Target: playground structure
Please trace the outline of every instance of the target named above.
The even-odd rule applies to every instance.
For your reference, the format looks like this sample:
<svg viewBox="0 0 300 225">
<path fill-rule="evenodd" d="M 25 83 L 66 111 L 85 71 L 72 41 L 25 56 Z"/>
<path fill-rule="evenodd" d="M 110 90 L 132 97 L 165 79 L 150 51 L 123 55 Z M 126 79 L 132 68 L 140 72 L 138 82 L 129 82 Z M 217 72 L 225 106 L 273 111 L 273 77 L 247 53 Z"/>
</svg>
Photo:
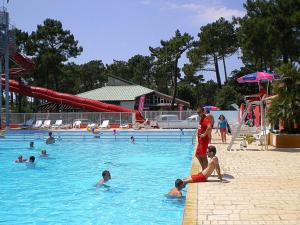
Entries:
<svg viewBox="0 0 300 225">
<path fill-rule="evenodd" d="M 19 93 L 31 97 L 33 97 L 45 100 L 59 104 L 66 104 L 86 111 L 103 112 L 129 112 L 135 114 L 135 121 L 143 123 L 144 119 L 139 111 L 129 109 L 119 106 L 76 96 L 70 94 L 62 93 L 52 90 L 40 87 L 35 87 L 22 84 L 19 82 L 14 80 L 10 80 L 10 77 L 16 79 L 26 74 L 31 73 L 34 69 L 34 63 L 30 59 L 25 57 L 16 51 L 16 47 L 14 39 L 14 34 L 13 29 L 10 29 L 9 24 L 9 15 L 4 6 L 0 11 L 0 74 L 3 74 L 3 61 L 5 66 L 5 78 L 1 78 L 0 93 L 2 97 L 2 88 L 5 87 L 5 106 L 6 115 L 5 117 L 6 121 L 5 123 L 8 128 L 10 124 L 9 95 L 9 91 Z M 9 60 L 12 60 L 18 67 L 9 69 Z M 2 98 L 0 98 L 0 117 L 2 112 Z M 0 119 L 0 125 L 2 122 L 2 117 Z"/>
</svg>

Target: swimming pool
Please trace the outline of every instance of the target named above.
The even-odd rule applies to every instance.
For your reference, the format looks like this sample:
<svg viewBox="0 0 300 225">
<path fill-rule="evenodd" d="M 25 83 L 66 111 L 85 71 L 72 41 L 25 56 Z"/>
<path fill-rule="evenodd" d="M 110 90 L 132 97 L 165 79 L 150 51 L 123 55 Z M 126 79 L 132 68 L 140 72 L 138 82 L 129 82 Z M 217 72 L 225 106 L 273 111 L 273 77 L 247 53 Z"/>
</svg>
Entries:
<svg viewBox="0 0 300 225">
<path fill-rule="evenodd" d="M 12 141 L 0 140 L 0 169 L 1 173 L 0 190 L 0 224 L 111 224 L 148 224 L 166 224 L 170 225 L 181 224 L 185 200 L 169 199 L 163 195 L 173 186 L 175 178 L 188 176 L 192 157 L 193 145 L 191 141 L 179 140 L 162 140 L 158 141 L 137 140 L 136 144 L 132 144 L 128 141 L 120 141 L 96 139 L 82 140 L 57 141 L 54 145 L 47 145 L 41 140 L 36 140 L 34 150 L 28 149 L 29 144 L 27 140 Z M 25 165 L 12 163 L 21 154 L 27 158 L 31 155 L 36 156 L 37 165 L 35 169 L 27 169 Z M 101 172 L 106 169 L 111 172 L 112 178 L 107 187 L 95 188 L 95 184 L 101 177 Z M 50 155 L 49 159 L 39 158 L 40 150 L 44 147 Z M 184 135 L 192 135 L 192 131 Z M 154 134 L 162 135 L 167 133 L 158 133 Z M 171 136 L 177 134 L 170 132 Z"/>
</svg>

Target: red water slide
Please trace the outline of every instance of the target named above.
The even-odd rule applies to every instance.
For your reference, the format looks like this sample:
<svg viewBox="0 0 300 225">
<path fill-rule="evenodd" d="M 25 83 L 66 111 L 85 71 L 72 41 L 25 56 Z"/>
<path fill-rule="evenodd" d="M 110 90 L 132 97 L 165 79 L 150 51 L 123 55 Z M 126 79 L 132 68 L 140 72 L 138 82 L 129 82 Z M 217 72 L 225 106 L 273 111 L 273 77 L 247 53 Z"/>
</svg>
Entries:
<svg viewBox="0 0 300 225">
<path fill-rule="evenodd" d="M 119 106 L 85 98 L 80 97 L 69 94 L 57 92 L 56 91 L 40 87 L 29 86 L 21 84 L 18 82 L 13 80 L 9 80 L 9 87 L 10 91 L 16 92 L 28 96 L 46 100 L 50 102 L 69 105 L 78 108 L 90 111 L 105 112 L 128 112 L 135 113 L 136 120 L 140 122 L 144 121 L 143 117 L 139 111 L 129 109 Z M 19 65 L 23 68 L 27 71 L 33 70 L 34 66 L 30 59 L 23 57 L 21 54 L 17 53 L 11 58 Z M 2 86 L 6 85 L 5 84 L 5 80 L 6 79 L 2 78 Z"/>
<path fill-rule="evenodd" d="M 46 100 L 52 102 L 60 104 L 64 104 L 83 109 L 90 111 L 109 112 L 131 112 L 135 113 L 136 119 L 138 121 L 145 121 L 139 111 L 129 109 L 115 105 L 105 103 L 98 101 L 80 97 L 69 94 L 57 92 L 56 91 L 40 87 L 35 87 L 31 86 L 23 85 L 16 81 L 10 79 L 9 83 L 9 87 L 10 91 L 19 93 L 28 96 Z M 2 84 L 4 88 L 5 80 L 6 79 L 2 78 Z"/>
</svg>

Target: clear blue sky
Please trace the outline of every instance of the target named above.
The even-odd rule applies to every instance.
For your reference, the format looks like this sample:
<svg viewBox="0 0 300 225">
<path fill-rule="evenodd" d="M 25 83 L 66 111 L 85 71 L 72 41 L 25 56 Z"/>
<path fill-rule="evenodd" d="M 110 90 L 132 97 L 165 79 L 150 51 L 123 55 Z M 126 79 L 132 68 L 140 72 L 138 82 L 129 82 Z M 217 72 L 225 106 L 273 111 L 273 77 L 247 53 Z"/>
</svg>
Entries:
<svg viewBox="0 0 300 225">
<path fill-rule="evenodd" d="M 127 60 L 131 57 L 137 54 L 146 55 L 150 55 L 149 46 L 158 47 L 161 39 L 166 40 L 171 38 L 174 34 L 176 29 L 179 29 L 182 33 L 187 32 L 197 38 L 200 27 L 216 20 L 222 16 L 229 19 L 234 15 L 239 16 L 244 15 L 243 0 L 131 0 L 112 0 L 108 1 L 100 0 L 11 0 L 5 5 L 10 13 L 11 23 L 21 30 L 29 32 L 36 30 L 37 25 L 42 23 L 47 18 L 57 19 L 62 22 L 64 29 L 70 30 L 83 48 L 82 54 L 75 59 L 69 60 L 81 64 L 95 59 L 101 60 L 106 64 L 112 63 L 113 59 L 118 60 Z M 237 58 L 237 56 L 233 56 L 228 61 L 228 72 L 241 66 L 241 62 Z M 214 75 L 207 73 L 205 79 L 214 79 Z M 186 60 L 184 56 L 180 63 L 182 65 Z"/>
</svg>

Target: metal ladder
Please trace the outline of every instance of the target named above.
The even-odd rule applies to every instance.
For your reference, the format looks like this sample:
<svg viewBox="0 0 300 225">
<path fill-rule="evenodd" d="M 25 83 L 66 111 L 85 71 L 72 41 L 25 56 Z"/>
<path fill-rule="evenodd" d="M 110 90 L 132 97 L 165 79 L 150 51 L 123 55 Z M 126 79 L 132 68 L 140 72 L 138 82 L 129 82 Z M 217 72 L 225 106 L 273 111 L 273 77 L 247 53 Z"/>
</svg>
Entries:
<svg viewBox="0 0 300 225">
<path fill-rule="evenodd" d="M 246 109 L 240 122 L 237 128 L 236 132 L 234 132 L 231 140 L 227 148 L 228 151 L 231 151 L 231 149 L 237 137 L 239 136 L 242 125 L 244 125 L 244 122 L 248 114 L 251 107 L 251 103 L 247 103 L 246 105 Z"/>
<path fill-rule="evenodd" d="M 259 105 L 261 110 L 260 117 L 261 115 L 261 133 L 263 137 L 264 141 L 264 146 L 265 150 L 268 150 L 267 136 L 266 129 L 266 117 L 265 119 L 266 113 L 266 108 L 263 106 L 264 100 L 260 100 L 259 103 L 254 105 Z M 246 109 L 240 122 L 235 133 L 233 135 L 231 141 L 228 146 L 226 150 L 231 151 L 233 145 L 237 138 L 238 137 L 239 137 L 242 125 L 244 125 L 245 119 L 249 113 L 249 111 L 251 107 L 254 102 L 248 102 L 246 105 Z"/>
</svg>

